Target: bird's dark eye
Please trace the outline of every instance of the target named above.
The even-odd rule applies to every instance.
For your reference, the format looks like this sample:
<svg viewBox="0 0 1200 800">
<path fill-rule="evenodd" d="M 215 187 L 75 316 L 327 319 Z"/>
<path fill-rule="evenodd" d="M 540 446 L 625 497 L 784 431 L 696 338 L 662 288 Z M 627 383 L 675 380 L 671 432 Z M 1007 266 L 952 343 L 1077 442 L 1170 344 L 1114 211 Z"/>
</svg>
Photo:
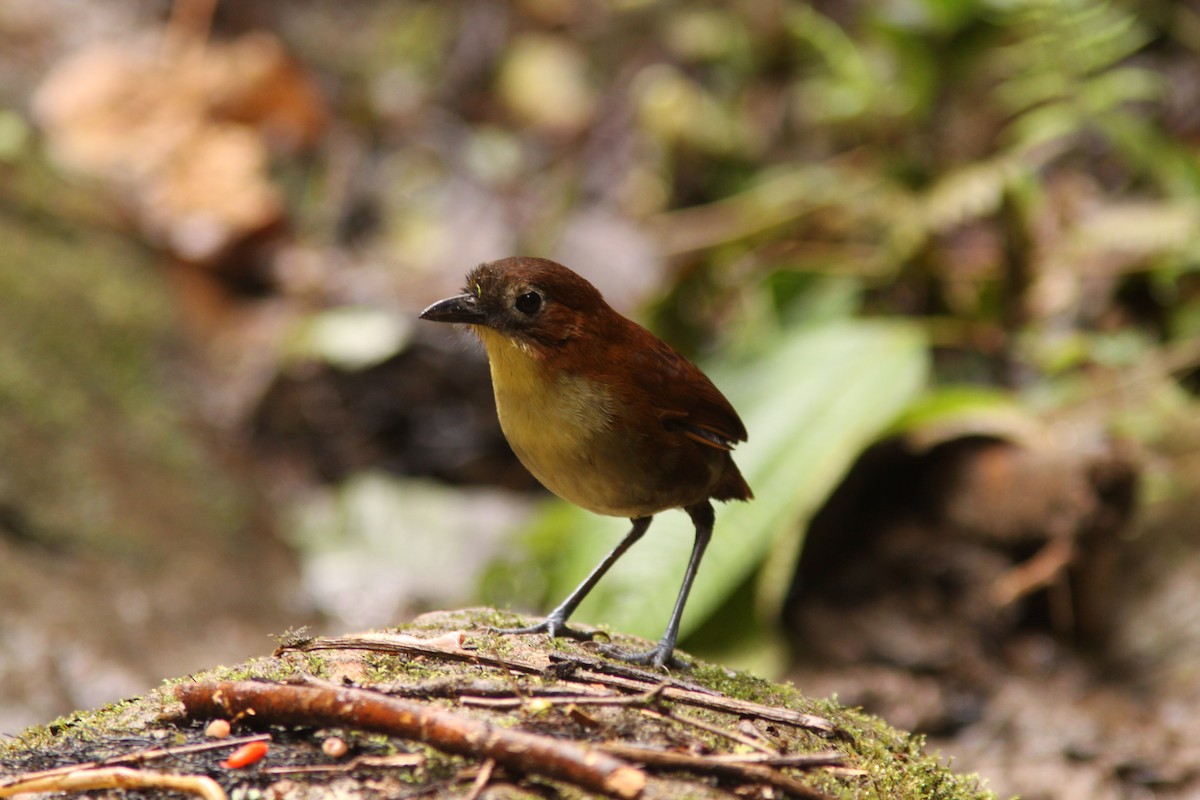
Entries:
<svg viewBox="0 0 1200 800">
<path fill-rule="evenodd" d="M 526 315 L 531 315 L 537 312 L 540 308 L 542 304 L 542 296 L 533 290 L 522 294 L 516 298 L 515 305 L 516 309 Z"/>
</svg>

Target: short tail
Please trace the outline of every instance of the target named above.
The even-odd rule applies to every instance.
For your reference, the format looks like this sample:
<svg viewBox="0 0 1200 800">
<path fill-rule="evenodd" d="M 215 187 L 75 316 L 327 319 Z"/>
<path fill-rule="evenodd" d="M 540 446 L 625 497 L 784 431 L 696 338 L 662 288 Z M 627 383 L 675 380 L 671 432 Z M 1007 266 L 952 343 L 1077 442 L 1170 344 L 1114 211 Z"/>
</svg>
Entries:
<svg viewBox="0 0 1200 800">
<path fill-rule="evenodd" d="M 710 495 L 713 500 L 724 501 L 736 500 L 747 501 L 753 499 L 754 494 L 730 456 L 726 461 L 726 468 L 721 478 L 714 487 Z"/>
</svg>

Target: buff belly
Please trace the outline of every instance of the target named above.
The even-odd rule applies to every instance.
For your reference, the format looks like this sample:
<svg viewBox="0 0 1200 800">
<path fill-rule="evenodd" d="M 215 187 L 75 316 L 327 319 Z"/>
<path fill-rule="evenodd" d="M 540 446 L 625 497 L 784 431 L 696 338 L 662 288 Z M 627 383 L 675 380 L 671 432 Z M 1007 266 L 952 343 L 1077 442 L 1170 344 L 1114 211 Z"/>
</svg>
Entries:
<svg viewBox="0 0 1200 800">
<path fill-rule="evenodd" d="M 630 439 L 629 429 L 619 418 L 619 409 L 612 395 L 595 382 L 582 377 L 565 374 L 545 375 L 543 364 L 522 346 L 486 328 L 479 333 L 488 353 L 499 420 L 505 436 L 523 465 L 547 488 L 560 497 L 598 514 L 633 518 L 652 514 L 677 504 L 656 495 L 653 478 L 639 475 L 646 466 L 638 456 L 637 442 Z"/>
</svg>

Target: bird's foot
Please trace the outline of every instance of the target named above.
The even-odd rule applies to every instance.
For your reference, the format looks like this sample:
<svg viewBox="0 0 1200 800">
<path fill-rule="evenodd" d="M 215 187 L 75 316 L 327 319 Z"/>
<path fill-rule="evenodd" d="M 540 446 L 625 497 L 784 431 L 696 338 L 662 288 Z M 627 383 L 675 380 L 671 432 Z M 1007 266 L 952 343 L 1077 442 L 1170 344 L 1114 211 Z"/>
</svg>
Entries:
<svg viewBox="0 0 1200 800">
<path fill-rule="evenodd" d="M 652 649 L 644 652 L 632 652 L 621 649 L 613 645 L 604 644 L 597 647 L 597 651 L 611 658 L 633 664 L 642 665 L 659 668 L 689 669 L 691 664 L 675 655 L 672 647 L 667 647 L 661 643 Z"/>
<path fill-rule="evenodd" d="M 546 634 L 552 638 L 562 637 L 574 639 L 581 641 L 591 641 L 597 633 L 580 631 L 568 626 L 563 618 L 551 614 L 545 619 L 533 625 L 517 628 L 489 628 L 491 632 L 506 635 Z"/>
</svg>

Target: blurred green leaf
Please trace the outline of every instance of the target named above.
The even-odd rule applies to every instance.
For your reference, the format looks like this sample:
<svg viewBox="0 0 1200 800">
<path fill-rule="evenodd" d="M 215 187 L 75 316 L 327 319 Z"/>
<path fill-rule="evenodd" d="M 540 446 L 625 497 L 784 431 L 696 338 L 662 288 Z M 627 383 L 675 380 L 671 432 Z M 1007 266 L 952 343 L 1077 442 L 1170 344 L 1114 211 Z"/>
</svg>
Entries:
<svg viewBox="0 0 1200 800">
<path fill-rule="evenodd" d="M 928 392 L 906 409 L 887 430 L 888 435 L 907 435 L 919 449 L 952 439 L 968 436 L 992 436 L 1008 439 L 1019 439 L 1028 435 L 1035 429 L 1036 423 L 1029 411 L 1023 408 L 1010 392 L 983 386 L 946 386 Z"/>
<path fill-rule="evenodd" d="M 713 557 L 731 588 L 767 555 L 759 583 L 759 611 L 764 616 L 775 616 L 791 584 L 803 545 L 807 523 L 861 452 L 922 390 L 929 370 L 927 344 L 916 328 L 899 322 L 861 321 L 826 327 L 784 342 L 760 367 L 781 379 L 776 387 L 756 386 L 749 379 L 737 385 L 740 391 L 730 393 L 735 405 L 741 396 L 748 429 L 771 432 L 756 448 L 744 447 L 740 461 L 760 500 L 726 513 L 727 523 L 768 548 L 756 558 L 747 558 L 750 543 L 727 538 L 721 543 L 714 536 Z M 697 611 L 718 606 L 725 593 L 693 601 Z M 736 563 L 741 556 L 741 571 L 734 573 L 725 563 Z"/>
<path fill-rule="evenodd" d="M 296 330 L 287 350 L 287 355 L 293 358 L 321 360 L 348 370 L 364 369 L 385 360 L 401 350 L 408 340 L 411 324 L 407 319 L 380 309 L 346 306 L 321 311 L 303 320 Z"/>
<path fill-rule="evenodd" d="M 386 625 L 401 609 L 459 604 L 468 596 L 492 543 L 515 525 L 524 522 L 526 507 L 519 498 L 497 489 L 455 489 L 422 480 L 404 479 L 383 472 L 363 471 L 338 484 L 308 492 L 296 506 L 288 535 L 295 548 L 299 582 L 321 613 L 352 627 Z"/>
<path fill-rule="evenodd" d="M 810 47 L 822 63 L 823 71 L 810 70 L 805 78 L 797 84 L 797 104 L 803 115 L 820 124 L 840 123 L 866 115 L 879 116 L 901 115 L 912 110 L 915 104 L 907 86 L 894 80 L 895 72 L 884 67 L 890 59 L 855 40 L 835 22 L 806 4 L 798 4 L 791 8 L 787 18 L 788 30 L 796 40 Z"/>
<path fill-rule="evenodd" d="M 718 509 L 716 532 L 684 615 L 684 634 L 710 616 L 770 557 L 759 592 L 768 612 L 777 609 L 793 572 L 802 542 L 805 521 L 819 506 L 860 451 L 911 401 L 923 384 L 927 370 L 925 344 L 914 326 L 890 322 L 856 322 L 793 330 L 778 338 L 756 362 L 738 367 L 713 367 L 709 373 L 739 410 L 750 432 L 750 440 L 736 451 L 736 460 L 757 495 L 753 502 L 727 504 Z M 649 535 L 613 568 L 576 614 L 579 619 L 650 637 L 661 634 L 675 597 L 693 541 L 692 525 L 684 513 L 671 511 L 656 518 Z M 553 603 L 564 597 L 623 535 L 629 523 L 599 517 L 563 504 L 554 504 L 530 538 L 534 550 L 550 558 L 547 592 Z"/>
</svg>

